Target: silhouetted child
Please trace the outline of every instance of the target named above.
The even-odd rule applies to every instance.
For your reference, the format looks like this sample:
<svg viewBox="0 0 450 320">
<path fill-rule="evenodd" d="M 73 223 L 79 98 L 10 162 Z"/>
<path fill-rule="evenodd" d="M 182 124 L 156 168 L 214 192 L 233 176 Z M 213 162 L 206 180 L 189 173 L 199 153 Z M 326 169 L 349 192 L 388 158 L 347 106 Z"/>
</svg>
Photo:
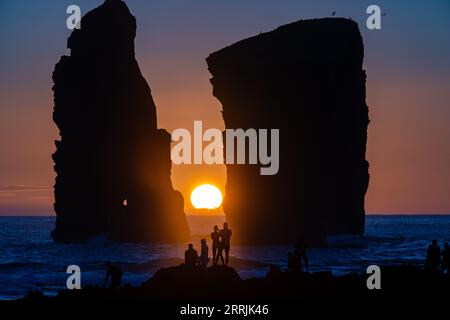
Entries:
<svg viewBox="0 0 450 320">
<path fill-rule="evenodd" d="M 202 268 L 206 269 L 208 264 L 209 259 L 208 255 L 210 253 L 208 252 L 209 250 L 205 239 L 201 239 L 201 254 L 199 260 L 200 260 L 200 264 Z"/>
<path fill-rule="evenodd" d="M 305 241 L 304 236 L 300 236 L 298 243 L 296 244 L 294 252 L 297 257 L 299 264 L 299 269 L 302 270 L 302 260 L 304 261 L 306 269 L 306 272 L 309 272 L 309 267 L 308 263 L 307 250 Z"/>
<path fill-rule="evenodd" d="M 436 239 L 432 239 L 432 243 L 428 248 L 426 258 L 425 268 L 429 270 L 435 271 L 439 269 L 441 256 L 440 248 Z"/>
<path fill-rule="evenodd" d="M 213 259 L 213 264 L 216 265 L 218 261 L 218 252 L 220 245 L 220 236 L 219 229 L 217 225 L 215 225 L 214 228 L 214 230 L 211 234 L 212 243 Z"/>
<path fill-rule="evenodd" d="M 188 246 L 188 250 L 185 251 L 185 265 L 190 267 L 194 267 L 198 265 L 199 261 L 197 250 L 193 249 L 193 244 L 189 244 Z"/>
<path fill-rule="evenodd" d="M 220 239 L 219 256 L 221 257 L 222 263 L 222 264 L 226 265 L 228 265 L 229 259 L 230 243 L 230 239 L 232 234 L 232 232 L 228 227 L 228 223 L 225 222 L 223 225 L 223 229 L 220 232 Z M 225 264 L 224 264 L 223 253 L 222 255 L 222 250 L 226 251 L 225 252 Z"/>
<path fill-rule="evenodd" d="M 109 278 L 110 276 L 111 278 L 111 283 L 109 287 L 111 289 L 116 289 L 120 286 L 121 282 L 122 275 L 122 271 L 119 267 L 115 266 L 109 261 L 105 263 L 105 265 L 107 272 L 103 285 L 104 288 Z"/>
<path fill-rule="evenodd" d="M 449 243 L 445 241 L 444 248 L 442 251 L 442 258 L 441 271 L 444 272 L 446 271 L 447 274 L 450 274 L 450 250 Z"/>
</svg>

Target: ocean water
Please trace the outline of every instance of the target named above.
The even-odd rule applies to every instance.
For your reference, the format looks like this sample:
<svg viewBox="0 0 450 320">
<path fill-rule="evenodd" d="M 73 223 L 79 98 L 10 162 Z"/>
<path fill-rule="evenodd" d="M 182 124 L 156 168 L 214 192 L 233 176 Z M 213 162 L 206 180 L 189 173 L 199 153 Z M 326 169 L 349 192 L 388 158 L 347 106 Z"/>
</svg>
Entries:
<svg viewBox="0 0 450 320">
<path fill-rule="evenodd" d="M 182 261 L 185 245 L 165 245 L 116 243 L 100 237 L 85 244 L 55 244 L 49 236 L 54 224 L 54 217 L 0 217 L 0 299 L 15 299 L 21 297 L 31 290 L 40 290 L 49 295 L 53 295 L 65 287 L 67 278 L 66 267 L 75 264 L 81 267 L 81 285 L 101 285 L 104 279 L 104 262 L 110 260 L 120 266 L 124 270 L 123 283 L 138 285 L 150 277 L 155 271 L 164 266 L 177 265 Z M 450 241 L 450 216 L 367 216 L 365 237 L 360 238 L 340 239 L 328 248 L 309 249 L 310 271 L 321 271 L 328 270 L 336 274 L 352 272 L 364 272 L 368 265 L 374 264 L 383 265 L 407 264 L 422 265 L 427 247 L 431 239 L 437 238 L 442 246 L 443 241 Z M 231 249 L 231 266 L 235 267 L 243 278 L 264 276 L 268 269 L 268 264 L 276 264 L 285 269 L 287 253 L 292 249 L 288 247 L 254 247 L 236 246 Z M 223 217 L 197 217 L 188 217 L 196 245 L 202 234 L 207 234 L 212 225 L 222 223 Z"/>
</svg>

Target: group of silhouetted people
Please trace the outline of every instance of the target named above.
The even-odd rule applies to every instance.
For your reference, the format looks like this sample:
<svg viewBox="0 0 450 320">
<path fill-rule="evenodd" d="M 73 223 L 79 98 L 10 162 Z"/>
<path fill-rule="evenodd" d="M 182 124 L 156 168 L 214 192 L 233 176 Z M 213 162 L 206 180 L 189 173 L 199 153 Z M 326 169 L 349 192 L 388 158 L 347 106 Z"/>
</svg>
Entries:
<svg viewBox="0 0 450 320">
<path fill-rule="evenodd" d="M 425 265 L 425 269 L 436 272 L 440 271 L 444 273 L 450 274 L 450 247 L 448 242 L 444 242 L 444 248 L 441 250 L 436 239 L 433 239 L 427 250 Z M 224 223 L 222 231 L 215 225 L 211 235 L 213 254 L 213 264 L 217 265 L 220 259 L 223 265 L 228 265 L 229 258 L 231 231 L 228 227 L 228 223 Z M 309 268 L 305 240 L 302 235 L 294 248 L 294 251 L 288 254 L 288 269 L 292 271 L 302 271 L 302 262 L 304 262 L 307 273 Z M 201 252 L 200 257 L 197 252 L 193 247 L 193 243 L 188 245 L 188 250 L 185 251 L 185 265 L 191 267 L 195 267 L 199 266 L 206 269 L 209 261 L 209 249 L 205 239 L 201 239 Z M 116 289 L 121 285 L 122 270 L 108 261 L 105 265 L 107 273 L 103 284 L 103 288 L 111 277 L 111 283 L 109 288 Z M 271 268 L 271 273 L 275 274 L 280 272 L 279 268 Z M 225 252 L 225 260 L 222 253 Z"/>
<path fill-rule="evenodd" d="M 429 245 L 426 256 L 425 269 L 433 271 L 437 271 L 441 270 L 441 272 L 449 274 L 450 270 L 450 249 L 448 241 L 444 243 L 444 247 L 441 252 L 441 250 L 436 239 L 433 239 L 431 245 Z"/>
<path fill-rule="evenodd" d="M 228 227 L 228 223 L 223 223 L 223 229 L 219 231 L 219 227 L 215 226 L 213 232 L 211 233 L 211 237 L 213 244 L 213 264 L 216 265 L 220 257 L 223 265 L 228 265 L 229 257 L 230 246 L 230 242 L 232 231 Z M 223 256 L 223 250 L 225 253 L 225 262 Z"/>
<path fill-rule="evenodd" d="M 197 251 L 193 248 L 193 244 L 191 242 L 188 246 L 188 250 L 185 251 L 185 265 L 191 267 L 201 266 L 205 268 L 206 268 L 209 260 L 208 253 L 208 247 L 206 244 L 206 240 L 202 238 L 201 243 L 201 254 L 199 258 Z"/>
<path fill-rule="evenodd" d="M 228 265 L 229 260 L 230 242 L 232 231 L 228 228 L 228 224 L 224 222 L 223 226 L 223 230 L 219 230 L 218 225 L 214 226 L 213 231 L 211 234 L 213 257 L 213 265 L 217 265 L 220 258 L 222 265 Z M 202 268 L 206 268 L 208 264 L 209 260 L 209 249 L 206 243 L 206 239 L 201 239 L 201 253 L 199 257 L 197 251 L 193 248 L 193 244 L 188 244 L 188 250 L 185 251 L 185 265 L 190 267 L 201 266 Z M 225 251 L 225 258 L 224 260 L 223 253 Z"/>
<path fill-rule="evenodd" d="M 230 240 L 232 232 L 228 227 L 228 223 L 223 223 L 223 230 L 219 230 L 218 226 L 214 226 L 214 230 L 211 234 L 213 253 L 213 264 L 216 265 L 220 259 L 223 265 L 228 265 L 230 246 Z M 194 248 L 192 243 L 188 245 L 188 250 L 185 251 L 185 265 L 191 267 L 199 266 L 206 269 L 209 261 L 209 249 L 205 239 L 201 239 L 201 246 L 200 257 Z M 122 276 L 122 270 L 117 266 L 109 261 L 105 263 L 106 272 L 106 276 L 103 283 L 103 287 L 105 287 L 110 278 L 111 280 L 109 287 L 111 289 L 116 289 L 120 287 Z M 225 260 L 223 256 L 223 252 L 225 252 Z"/>
</svg>

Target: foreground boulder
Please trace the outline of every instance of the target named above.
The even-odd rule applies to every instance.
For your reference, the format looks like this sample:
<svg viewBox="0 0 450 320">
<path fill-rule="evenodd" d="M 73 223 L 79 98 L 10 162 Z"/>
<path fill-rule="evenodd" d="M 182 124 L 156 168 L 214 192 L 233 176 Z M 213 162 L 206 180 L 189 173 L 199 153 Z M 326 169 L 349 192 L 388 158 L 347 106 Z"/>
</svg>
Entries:
<svg viewBox="0 0 450 320">
<path fill-rule="evenodd" d="M 154 274 L 155 275 L 142 285 L 143 291 L 147 291 L 150 295 L 156 298 L 169 299 L 206 299 L 209 297 L 216 299 L 231 297 L 236 292 L 236 288 L 241 286 L 242 281 L 237 273 L 234 269 L 220 266 L 213 266 L 207 269 L 188 267 L 184 265 L 161 269 Z"/>
</svg>

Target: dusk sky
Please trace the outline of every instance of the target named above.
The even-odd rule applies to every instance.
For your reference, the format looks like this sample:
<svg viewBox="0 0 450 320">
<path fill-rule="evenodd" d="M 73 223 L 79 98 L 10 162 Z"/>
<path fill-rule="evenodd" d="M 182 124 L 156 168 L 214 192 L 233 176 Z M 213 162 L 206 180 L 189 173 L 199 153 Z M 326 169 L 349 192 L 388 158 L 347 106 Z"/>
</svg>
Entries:
<svg viewBox="0 0 450 320">
<path fill-rule="evenodd" d="M 366 200 L 366 213 L 407 214 L 450 213 L 450 4 L 449 0 L 436 1 L 373 1 L 229 0 L 223 1 L 177 0 L 159 1 L 127 0 L 127 4 L 137 20 L 136 56 L 143 74 L 150 86 L 157 108 L 158 126 L 170 132 L 177 128 L 192 129 L 194 120 L 203 120 L 204 127 L 224 129 L 220 103 L 213 95 L 205 58 L 211 53 L 240 40 L 297 20 L 330 16 L 333 11 L 337 11 L 336 16 L 350 18 L 358 22 L 365 45 L 365 68 L 367 72 L 367 101 L 371 121 L 368 131 L 367 156 L 371 178 Z M 0 0 L 0 215 L 17 214 L 52 214 L 54 173 L 51 155 L 54 151 L 54 140 L 58 138 L 58 131 L 52 120 L 52 72 L 61 55 L 70 54 L 65 45 L 70 32 L 66 27 L 66 6 L 73 4 L 79 5 L 83 14 L 101 4 L 102 0 L 48 0 L 44 1 Z M 174 165 L 172 169 L 172 183 L 188 200 L 190 191 L 201 182 L 209 182 L 224 190 L 226 175 L 224 166 Z M 368 30 L 366 26 L 366 8 L 372 4 L 378 4 L 386 15 L 382 17 L 382 30 Z"/>
</svg>

